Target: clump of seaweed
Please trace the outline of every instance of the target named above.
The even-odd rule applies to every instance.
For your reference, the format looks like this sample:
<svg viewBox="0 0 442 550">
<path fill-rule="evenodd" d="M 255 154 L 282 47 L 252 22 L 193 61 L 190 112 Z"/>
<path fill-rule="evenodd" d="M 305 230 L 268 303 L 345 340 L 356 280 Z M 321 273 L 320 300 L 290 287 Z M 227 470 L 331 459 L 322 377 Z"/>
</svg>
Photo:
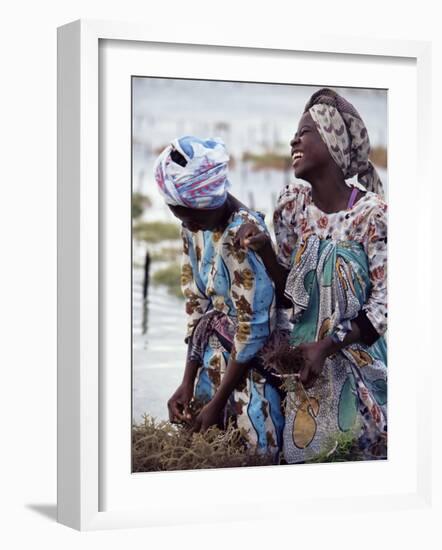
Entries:
<svg viewBox="0 0 442 550">
<path fill-rule="evenodd" d="M 274 338 L 270 345 L 263 350 L 262 358 L 266 368 L 273 369 L 282 376 L 296 374 L 300 371 L 304 364 L 303 352 L 297 347 L 292 346 L 288 338 L 283 335 Z"/>
<path fill-rule="evenodd" d="M 141 472 L 183 470 L 270 465 L 274 463 L 272 456 L 254 450 L 248 449 L 241 431 L 230 423 L 224 431 L 214 426 L 203 432 L 193 434 L 188 425 L 180 424 L 173 424 L 167 421 L 158 421 L 146 414 L 142 423 L 133 425 L 132 430 L 132 472 Z"/>
<path fill-rule="evenodd" d="M 364 453 L 359 444 L 359 440 L 357 430 L 353 429 L 346 432 L 342 432 L 340 431 L 330 435 L 327 439 L 324 445 L 324 450 L 310 459 L 306 460 L 307 463 L 333 463 L 338 462 L 361 461 L 369 459 Z"/>
<path fill-rule="evenodd" d="M 296 398 L 296 391 L 301 383 L 299 379 L 299 374 L 304 364 L 304 359 L 302 351 L 297 347 L 291 345 L 288 335 L 282 334 L 278 334 L 273 339 L 270 345 L 263 350 L 262 356 L 264 364 L 266 368 L 275 371 L 280 379 L 280 388 L 284 391 L 285 395 L 283 403 L 283 408 L 286 412 L 294 410 Z"/>
</svg>

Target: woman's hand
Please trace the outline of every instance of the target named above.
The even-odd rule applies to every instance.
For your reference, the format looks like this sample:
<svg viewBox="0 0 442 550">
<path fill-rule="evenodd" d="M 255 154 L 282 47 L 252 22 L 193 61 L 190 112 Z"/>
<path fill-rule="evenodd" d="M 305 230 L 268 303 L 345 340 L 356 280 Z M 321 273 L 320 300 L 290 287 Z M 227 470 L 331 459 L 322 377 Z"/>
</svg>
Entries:
<svg viewBox="0 0 442 550">
<path fill-rule="evenodd" d="M 193 425 L 192 430 L 194 432 L 204 431 L 208 429 L 211 425 L 216 425 L 220 426 L 221 422 L 221 414 L 223 409 L 218 406 L 213 400 L 204 406 L 196 418 Z"/>
<path fill-rule="evenodd" d="M 270 237 L 255 224 L 250 222 L 246 222 L 240 226 L 235 238 L 235 245 L 236 245 L 242 248 L 249 248 L 257 252 L 263 249 L 266 245 L 270 243 Z"/>
<path fill-rule="evenodd" d="M 299 345 L 298 348 L 303 353 L 304 365 L 300 371 L 300 380 L 306 389 L 313 386 L 322 371 L 326 359 L 329 354 L 330 349 L 329 342 L 325 340 L 317 342 L 304 343 Z"/>
<path fill-rule="evenodd" d="M 169 414 L 169 418 L 170 422 L 184 422 L 189 423 L 192 417 L 189 408 L 189 404 L 193 396 L 193 384 L 183 382 L 177 389 L 168 401 L 167 403 Z"/>
</svg>

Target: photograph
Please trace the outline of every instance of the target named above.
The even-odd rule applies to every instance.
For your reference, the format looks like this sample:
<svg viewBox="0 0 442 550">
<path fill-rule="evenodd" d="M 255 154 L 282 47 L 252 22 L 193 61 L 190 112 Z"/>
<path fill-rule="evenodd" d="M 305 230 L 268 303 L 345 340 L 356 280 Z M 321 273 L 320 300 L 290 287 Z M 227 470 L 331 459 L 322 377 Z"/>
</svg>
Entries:
<svg viewBox="0 0 442 550">
<path fill-rule="evenodd" d="M 284 548 L 294 542 L 323 550 L 380 548 L 433 548 L 441 533 L 442 479 L 439 468 L 441 411 L 437 393 L 442 384 L 437 334 L 442 307 L 439 280 L 439 147 L 442 35 L 435 1 L 406 6 L 376 1 L 357 9 L 354 3 L 229 2 L 218 5 L 195 2 L 31 2 L 6 3 L 3 29 L 5 84 L 1 88 L 3 143 L 3 248 L 2 341 L 4 436 L 2 499 L 4 511 L 3 549 L 67 550 L 147 546 L 155 550 L 216 550 Z"/>
<path fill-rule="evenodd" d="M 131 214 L 132 229 L 132 473 L 256 466 L 298 465 L 387 459 L 387 382 L 388 90 L 337 86 L 319 81 L 317 85 L 162 78 L 139 75 L 131 78 L 132 119 Z"/>
</svg>

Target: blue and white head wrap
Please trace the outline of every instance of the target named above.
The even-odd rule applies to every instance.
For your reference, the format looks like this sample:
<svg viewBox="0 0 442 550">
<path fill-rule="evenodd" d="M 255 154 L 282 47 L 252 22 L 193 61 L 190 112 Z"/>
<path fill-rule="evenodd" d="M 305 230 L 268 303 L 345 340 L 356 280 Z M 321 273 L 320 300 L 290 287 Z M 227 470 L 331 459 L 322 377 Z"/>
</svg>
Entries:
<svg viewBox="0 0 442 550">
<path fill-rule="evenodd" d="M 197 209 L 214 209 L 224 204 L 230 184 L 227 177 L 229 156 L 222 140 L 216 138 L 203 140 L 192 136 L 186 136 L 174 140 L 170 145 L 165 148 L 156 161 L 154 168 L 155 179 L 159 189 L 167 204 L 171 205 Z M 172 160 L 171 154 L 174 149 L 180 153 L 188 163 L 183 167 Z"/>
</svg>

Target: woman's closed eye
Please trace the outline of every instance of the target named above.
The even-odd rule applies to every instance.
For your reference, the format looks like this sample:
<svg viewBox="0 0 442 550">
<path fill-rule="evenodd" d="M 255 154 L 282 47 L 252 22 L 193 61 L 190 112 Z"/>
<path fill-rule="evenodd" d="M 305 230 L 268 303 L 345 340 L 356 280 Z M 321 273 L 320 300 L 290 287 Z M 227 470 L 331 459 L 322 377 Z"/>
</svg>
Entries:
<svg viewBox="0 0 442 550">
<path fill-rule="evenodd" d="M 291 142 L 291 144 L 296 143 L 296 141 L 300 139 L 304 134 L 310 131 L 310 129 L 308 128 L 304 128 L 295 134 Z"/>
</svg>

